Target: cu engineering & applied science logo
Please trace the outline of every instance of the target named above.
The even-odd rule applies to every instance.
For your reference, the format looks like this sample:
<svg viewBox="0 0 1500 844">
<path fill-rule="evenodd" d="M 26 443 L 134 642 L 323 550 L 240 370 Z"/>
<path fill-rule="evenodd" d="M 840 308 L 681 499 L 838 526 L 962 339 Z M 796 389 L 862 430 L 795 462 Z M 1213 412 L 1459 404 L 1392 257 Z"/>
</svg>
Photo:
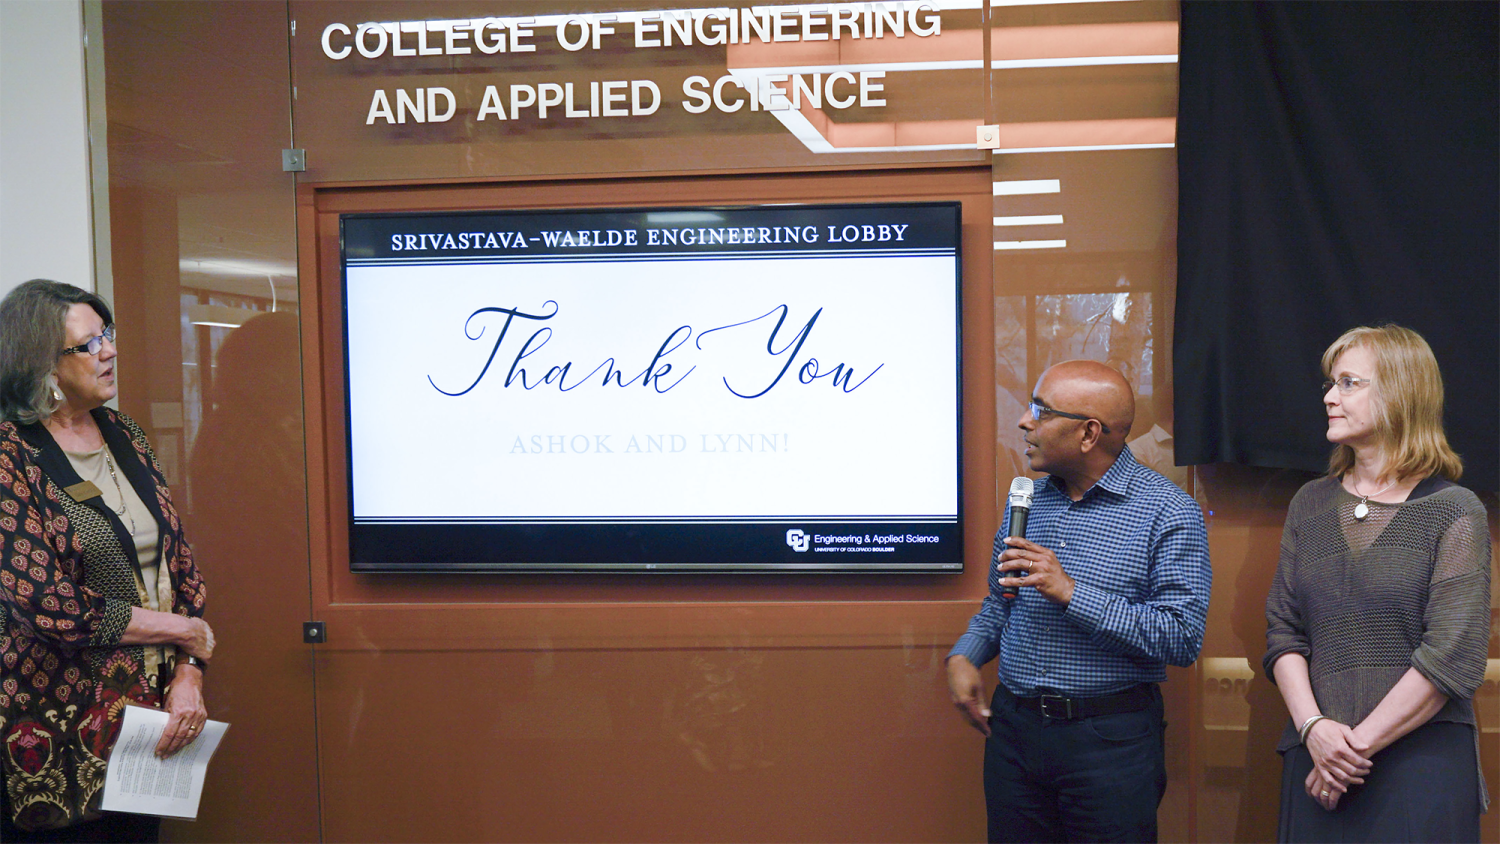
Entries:
<svg viewBox="0 0 1500 844">
<path fill-rule="evenodd" d="M 811 543 L 811 537 L 799 529 L 789 529 L 786 534 L 786 544 L 794 550 L 799 553 L 808 551 Z"/>
</svg>

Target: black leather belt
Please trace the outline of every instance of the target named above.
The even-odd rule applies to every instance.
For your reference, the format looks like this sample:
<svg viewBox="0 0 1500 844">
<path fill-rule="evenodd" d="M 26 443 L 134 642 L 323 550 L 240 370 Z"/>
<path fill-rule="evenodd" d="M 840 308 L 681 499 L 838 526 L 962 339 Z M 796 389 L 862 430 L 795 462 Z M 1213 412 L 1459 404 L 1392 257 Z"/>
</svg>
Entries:
<svg viewBox="0 0 1500 844">
<path fill-rule="evenodd" d="M 1108 695 L 1089 697 L 1071 697 L 1060 695 L 1046 694 L 1036 697 L 1017 697 L 1002 685 L 998 689 L 1019 708 L 1052 720 L 1078 720 L 1092 717 L 1140 711 L 1150 706 L 1153 700 L 1151 684 L 1141 684 L 1120 692 Z"/>
</svg>

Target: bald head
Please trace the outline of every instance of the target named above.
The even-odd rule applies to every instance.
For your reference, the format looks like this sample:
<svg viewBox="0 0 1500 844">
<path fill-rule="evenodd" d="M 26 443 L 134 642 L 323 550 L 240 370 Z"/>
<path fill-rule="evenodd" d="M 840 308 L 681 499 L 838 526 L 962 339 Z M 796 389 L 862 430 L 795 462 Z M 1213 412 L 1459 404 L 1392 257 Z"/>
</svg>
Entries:
<svg viewBox="0 0 1500 844">
<path fill-rule="evenodd" d="M 1117 456 L 1122 450 L 1134 420 L 1135 402 L 1132 389 L 1123 375 L 1109 365 L 1089 360 L 1073 360 L 1057 364 L 1047 370 L 1037 384 L 1037 396 L 1050 406 L 1096 419 L 1109 429 L 1109 433 L 1100 435 L 1099 444 L 1110 456 Z"/>
</svg>

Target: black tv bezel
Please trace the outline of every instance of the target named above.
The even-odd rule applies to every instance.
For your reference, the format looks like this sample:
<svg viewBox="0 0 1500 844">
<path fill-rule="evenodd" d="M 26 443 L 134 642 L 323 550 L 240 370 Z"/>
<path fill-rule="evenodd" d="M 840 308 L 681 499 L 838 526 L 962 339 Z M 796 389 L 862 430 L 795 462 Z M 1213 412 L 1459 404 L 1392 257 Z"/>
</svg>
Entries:
<svg viewBox="0 0 1500 844">
<path fill-rule="evenodd" d="M 963 308 L 962 204 L 956 201 L 916 202 L 725 204 L 613 207 L 540 207 L 445 211 L 396 211 L 341 213 L 339 219 L 340 343 L 348 548 L 350 571 L 356 574 L 714 573 L 719 574 L 960 574 L 964 571 Z M 950 558 L 883 563 L 863 559 L 850 563 L 824 562 L 834 554 L 823 555 L 817 563 L 795 559 L 767 560 L 743 551 L 752 546 L 764 547 L 766 534 L 783 537 L 788 529 L 834 525 L 840 533 L 890 530 L 891 524 L 810 517 L 750 518 L 738 523 L 704 525 L 681 520 L 619 522 L 606 520 L 533 520 L 518 524 L 356 525 L 349 352 L 347 223 L 356 220 L 428 220 L 462 218 L 659 214 L 853 210 L 865 212 L 889 208 L 946 210 L 952 213 L 951 245 L 954 261 L 954 461 L 956 517 L 952 523 L 918 525 L 922 535 L 940 535 L 939 549 L 953 552 Z M 555 546 L 561 533 L 568 538 L 573 555 L 590 557 L 632 547 L 651 557 L 599 563 L 574 560 L 538 562 L 538 556 Z M 714 559 L 686 559 L 692 554 L 663 555 L 659 549 L 669 544 L 681 548 L 715 547 Z M 360 551 L 374 545 L 395 561 L 377 563 L 360 561 Z M 433 539 L 440 536 L 448 559 L 438 564 L 413 561 L 430 559 Z M 492 545 L 496 534 L 503 534 L 507 546 L 498 550 Z M 779 538 L 771 546 L 785 546 Z M 586 523 L 586 533 L 576 529 Z"/>
</svg>

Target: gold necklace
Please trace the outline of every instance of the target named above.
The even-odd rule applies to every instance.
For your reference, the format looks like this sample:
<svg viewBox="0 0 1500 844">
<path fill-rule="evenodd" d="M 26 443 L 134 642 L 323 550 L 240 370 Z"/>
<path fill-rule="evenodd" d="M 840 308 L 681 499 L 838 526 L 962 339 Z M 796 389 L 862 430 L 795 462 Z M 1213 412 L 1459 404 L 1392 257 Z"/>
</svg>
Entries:
<svg viewBox="0 0 1500 844">
<path fill-rule="evenodd" d="M 1367 495 L 1359 493 L 1358 488 L 1358 481 L 1351 476 L 1351 485 L 1354 489 L 1354 494 L 1360 496 L 1361 500 L 1356 505 L 1353 512 L 1355 519 L 1362 521 L 1368 516 L 1370 509 L 1368 506 L 1368 502 L 1371 497 L 1376 496 L 1390 489 L 1399 482 L 1399 478 L 1381 489 Z"/>
<path fill-rule="evenodd" d="M 114 463 L 107 444 L 104 449 L 105 462 L 120 499 L 120 507 L 113 512 L 129 520 L 130 526 L 130 531 L 132 535 L 136 532 L 136 524 L 133 518 L 128 512 L 128 508 L 123 493 L 122 487 L 118 479 Z"/>
</svg>

